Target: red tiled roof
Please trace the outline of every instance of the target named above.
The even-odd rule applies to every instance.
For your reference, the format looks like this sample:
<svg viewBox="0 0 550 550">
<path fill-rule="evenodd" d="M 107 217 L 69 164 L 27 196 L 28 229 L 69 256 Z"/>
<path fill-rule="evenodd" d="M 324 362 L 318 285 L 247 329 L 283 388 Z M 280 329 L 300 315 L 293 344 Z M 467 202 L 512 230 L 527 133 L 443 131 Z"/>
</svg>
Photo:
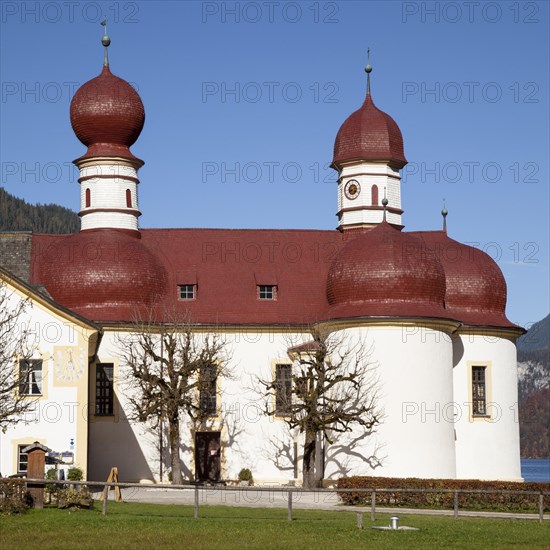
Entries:
<svg viewBox="0 0 550 550">
<path fill-rule="evenodd" d="M 371 230 L 363 233 L 351 240 L 341 249 L 328 274 L 327 293 L 330 306 L 327 315 L 332 318 L 344 318 L 360 316 L 415 316 L 441 318 L 449 318 L 444 306 L 445 290 L 445 275 L 440 263 L 433 254 L 421 254 L 422 242 L 408 234 L 400 231 L 384 221 Z"/>
<path fill-rule="evenodd" d="M 447 233 L 443 231 L 410 232 L 424 243 L 426 253 L 435 253 L 444 269 L 446 281 L 445 306 L 450 316 L 468 325 L 476 325 L 519 328 L 508 320 L 505 313 L 507 294 L 506 282 L 500 269 L 496 263 L 489 255 L 478 249 L 458 242 L 448 237 Z"/>
<path fill-rule="evenodd" d="M 77 137 L 89 149 L 82 158 L 98 156 L 119 156 L 134 159 L 134 155 L 130 152 L 129 147 L 135 143 L 143 128 L 145 117 L 144 108 L 140 97 L 134 88 L 127 82 L 111 73 L 109 67 L 103 67 L 101 74 L 82 85 L 75 94 L 71 102 L 70 111 L 71 124 Z"/>
<path fill-rule="evenodd" d="M 31 280 L 43 281 L 48 291 L 57 302 L 81 315 L 94 320 L 126 319 L 131 321 L 135 306 L 150 307 L 166 294 L 166 270 L 135 233 L 108 229 L 97 229 L 70 235 L 33 235 L 31 271 Z"/>
<path fill-rule="evenodd" d="M 342 234 L 337 231 L 192 229 L 143 229 L 138 243 L 154 256 L 166 275 L 165 291 L 156 302 L 159 318 L 174 311 L 189 315 L 193 322 L 207 324 L 284 324 L 312 323 L 319 320 L 326 306 L 326 275 L 333 257 L 340 246 Z M 86 257 L 100 250 L 100 257 L 113 258 L 108 249 L 104 252 L 88 243 L 88 234 L 113 233 L 112 229 L 83 232 L 75 236 L 33 235 L 31 280 L 42 280 L 54 298 L 62 304 L 70 303 L 76 311 L 100 321 L 124 321 L 133 319 L 134 311 L 131 300 L 143 291 L 148 296 L 147 285 L 131 290 L 132 282 L 138 283 L 141 275 L 139 262 L 133 261 L 133 253 L 128 254 L 123 242 L 117 257 L 123 259 L 111 269 L 108 262 L 90 261 L 90 268 L 70 261 L 69 255 Z M 278 288 L 275 300 L 258 300 L 256 285 L 275 283 Z M 197 300 L 178 300 L 178 285 L 197 283 Z M 111 277 L 115 280 L 105 290 L 101 287 Z M 93 310 L 85 305 L 88 300 L 94 304 Z M 135 246 L 131 240 L 128 245 L 132 252 Z M 58 257 L 60 248 L 64 254 L 63 258 Z M 126 266 L 128 256 L 132 259 Z"/>
<path fill-rule="evenodd" d="M 397 168 L 402 168 L 407 162 L 404 153 L 402 133 L 392 117 L 380 110 L 374 104 L 371 97 L 368 93 L 362 106 L 348 117 L 340 128 L 335 140 L 333 161 L 332 165 L 336 168 L 345 161 L 361 160 L 370 161 L 385 161 Z"/>
<path fill-rule="evenodd" d="M 145 305 L 160 322 L 174 313 L 187 316 L 196 324 L 289 325 L 310 324 L 321 320 L 372 316 L 449 318 L 475 325 L 513 327 L 503 314 L 506 297 L 505 285 L 499 269 L 490 258 L 456 266 L 441 256 L 445 275 L 433 254 L 426 252 L 442 233 L 401 233 L 386 223 L 370 231 L 358 232 L 351 236 L 337 231 L 293 230 L 142 229 L 140 239 L 122 231 L 106 229 L 82 232 L 74 235 L 32 235 L 31 283 L 43 283 L 58 303 L 98 322 L 133 321 L 138 305 Z M 257 284 L 277 284 L 276 300 L 259 300 Z M 196 300 L 179 300 L 178 285 L 197 284 Z"/>
</svg>

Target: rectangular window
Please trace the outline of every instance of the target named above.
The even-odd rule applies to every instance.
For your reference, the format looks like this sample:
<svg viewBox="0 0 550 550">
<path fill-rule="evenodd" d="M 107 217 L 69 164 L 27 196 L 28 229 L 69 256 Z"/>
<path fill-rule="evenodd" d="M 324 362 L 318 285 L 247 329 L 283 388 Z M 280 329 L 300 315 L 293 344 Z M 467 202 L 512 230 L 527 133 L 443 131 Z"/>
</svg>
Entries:
<svg viewBox="0 0 550 550">
<path fill-rule="evenodd" d="M 486 397 L 486 367 L 482 366 L 472 366 L 472 412 L 473 416 L 487 416 Z"/>
<path fill-rule="evenodd" d="M 23 453 L 22 450 L 30 444 L 26 443 L 18 446 L 18 464 L 17 468 L 18 474 L 24 474 L 27 472 L 28 464 L 28 457 L 27 453 Z"/>
<path fill-rule="evenodd" d="M 260 300 L 276 300 L 276 286 L 272 285 L 258 285 L 258 296 Z"/>
<path fill-rule="evenodd" d="M 276 414 L 280 415 L 284 415 L 289 413 L 291 409 L 292 399 L 292 366 L 289 364 L 276 364 L 275 381 L 275 404 Z"/>
<path fill-rule="evenodd" d="M 23 359 L 19 361 L 19 393 L 22 395 L 42 395 L 42 359 Z"/>
<path fill-rule="evenodd" d="M 113 385 L 113 377 L 114 365 L 111 363 L 98 363 L 96 366 L 96 387 L 95 414 L 98 416 L 113 416 L 113 411 L 114 394 Z"/>
<path fill-rule="evenodd" d="M 194 300 L 196 297 L 196 285 L 192 284 L 186 284 L 182 285 L 179 285 L 179 298 L 182 300 Z"/>
<path fill-rule="evenodd" d="M 217 413 L 217 368 L 214 364 L 201 369 L 200 380 L 200 407 L 201 413 L 205 416 L 215 416 Z"/>
</svg>

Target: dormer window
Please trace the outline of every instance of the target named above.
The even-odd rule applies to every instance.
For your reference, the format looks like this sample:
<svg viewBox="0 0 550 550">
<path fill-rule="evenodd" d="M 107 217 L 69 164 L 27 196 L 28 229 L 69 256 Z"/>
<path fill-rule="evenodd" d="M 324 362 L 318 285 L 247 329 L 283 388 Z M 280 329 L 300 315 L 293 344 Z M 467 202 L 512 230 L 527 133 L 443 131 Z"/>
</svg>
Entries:
<svg viewBox="0 0 550 550">
<path fill-rule="evenodd" d="M 276 300 L 276 285 L 258 285 L 258 298 L 261 300 Z"/>
<path fill-rule="evenodd" d="M 184 284 L 178 286 L 179 290 L 179 300 L 196 300 L 196 292 L 197 286 L 194 284 Z"/>
</svg>

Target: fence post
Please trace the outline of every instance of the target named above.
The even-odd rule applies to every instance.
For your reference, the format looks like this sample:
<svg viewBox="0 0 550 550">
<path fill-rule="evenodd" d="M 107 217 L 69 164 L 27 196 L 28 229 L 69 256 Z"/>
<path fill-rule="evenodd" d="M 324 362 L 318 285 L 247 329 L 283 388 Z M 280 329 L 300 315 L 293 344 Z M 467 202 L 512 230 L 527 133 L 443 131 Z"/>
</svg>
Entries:
<svg viewBox="0 0 550 550">
<path fill-rule="evenodd" d="M 359 512 L 357 512 L 357 528 L 359 529 L 363 529 L 363 512 L 361 511 Z"/>
<path fill-rule="evenodd" d="M 458 517 L 459 496 L 459 495 L 458 491 L 455 491 L 454 494 L 454 519 L 457 519 Z"/>
<path fill-rule="evenodd" d="M 195 485 L 194 492 L 194 519 L 198 519 L 199 515 L 199 489 L 198 485 Z"/>
<path fill-rule="evenodd" d="M 288 496 L 288 521 L 292 521 L 292 490 L 289 489 Z"/>
<path fill-rule="evenodd" d="M 543 496 L 542 491 L 539 495 L 538 505 L 539 513 L 539 522 L 542 523 L 543 521 Z"/>
<path fill-rule="evenodd" d="M 105 515 L 106 515 L 107 506 L 108 494 L 108 487 L 106 486 L 104 486 L 103 495 L 102 510 L 102 514 Z"/>
<path fill-rule="evenodd" d="M 371 494 L 371 521 L 375 521 L 376 517 L 376 493 L 374 489 Z"/>
</svg>

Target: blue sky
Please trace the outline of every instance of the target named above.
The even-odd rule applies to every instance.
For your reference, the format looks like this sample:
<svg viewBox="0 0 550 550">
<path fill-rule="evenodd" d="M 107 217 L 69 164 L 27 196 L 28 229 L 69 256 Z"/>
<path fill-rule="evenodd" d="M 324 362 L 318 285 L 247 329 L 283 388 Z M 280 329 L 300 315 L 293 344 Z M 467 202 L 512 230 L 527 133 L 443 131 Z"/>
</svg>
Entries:
<svg viewBox="0 0 550 550">
<path fill-rule="evenodd" d="M 547 2 L 277 2 L 2 2 L 1 7 L 1 186 L 29 202 L 56 203 L 79 210 L 77 175 L 69 163 L 85 151 L 70 129 L 69 104 L 75 88 L 101 72 L 101 11 L 109 17 L 111 71 L 136 85 L 146 107 L 146 127 L 132 151 L 147 163 L 140 172 L 141 227 L 335 228 L 337 199 L 334 171 L 328 169 L 337 128 L 364 98 L 366 49 L 371 48 L 373 98 L 377 106 L 392 115 L 402 130 L 409 165 L 403 171 L 402 198 L 406 230 L 440 229 L 442 198 L 447 199 L 449 235 L 486 250 L 499 264 L 509 284 L 508 317 L 526 326 L 548 314 L 549 152 L 549 18 Z"/>
</svg>

